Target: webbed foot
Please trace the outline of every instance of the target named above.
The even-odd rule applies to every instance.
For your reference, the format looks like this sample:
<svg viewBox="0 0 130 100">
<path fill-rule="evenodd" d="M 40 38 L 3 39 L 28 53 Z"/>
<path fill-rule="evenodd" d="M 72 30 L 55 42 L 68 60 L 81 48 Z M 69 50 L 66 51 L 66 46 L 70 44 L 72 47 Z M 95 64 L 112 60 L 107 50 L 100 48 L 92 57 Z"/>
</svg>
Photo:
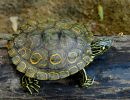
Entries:
<svg viewBox="0 0 130 100">
<path fill-rule="evenodd" d="M 40 88 L 39 83 L 39 81 L 35 79 L 27 77 L 24 75 L 22 78 L 21 83 L 22 87 L 26 89 L 26 90 L 30 92 L 30 94 L 33 94 L 33 92 L 37 92 L 38 93 Z"/>
</svg>

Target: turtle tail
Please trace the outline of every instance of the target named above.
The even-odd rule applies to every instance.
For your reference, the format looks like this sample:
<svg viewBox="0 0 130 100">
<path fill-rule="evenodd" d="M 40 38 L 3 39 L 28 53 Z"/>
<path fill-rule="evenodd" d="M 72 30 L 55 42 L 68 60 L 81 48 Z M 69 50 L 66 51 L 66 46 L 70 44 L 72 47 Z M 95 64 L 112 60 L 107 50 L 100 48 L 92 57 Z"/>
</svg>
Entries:
<svg viewBox="0 0 130 100">
<path fill-rule="evenodd" d="M 12 34 L 2 33 L 0 33 L 0 39 L 7 40 L 12 40 L 14 37 Z"/>
<path fill-rule="evenodd" d="M 99 39 L 95 41 L 92 42 L 91 45 L 93 56 L 101 55 L 102 54 L 108 50 L 111 46 L 112 44 L 112 40 L 108 39 L 106 39 L 102 38 L 104 39 Z"/>
</svg>

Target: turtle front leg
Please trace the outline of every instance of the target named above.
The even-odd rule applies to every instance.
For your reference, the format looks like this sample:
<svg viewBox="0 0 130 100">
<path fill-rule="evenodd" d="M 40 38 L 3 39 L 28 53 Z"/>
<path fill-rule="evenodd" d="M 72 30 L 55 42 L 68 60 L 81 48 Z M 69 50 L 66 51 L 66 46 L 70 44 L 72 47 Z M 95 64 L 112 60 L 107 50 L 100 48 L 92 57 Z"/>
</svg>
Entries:
<svg viewBox="0 0 130 100">
<path fill-rule="evenodd" d="M 21 83 L 22 87 L 26 89 L 26 90 L 30 92 L 30 94 L 33 94 L 34 91 L 39 92 L 40 86 L 39 85 L 39 81 L 35 79 L 27 77 L 24 75 L 22 78 Z"/>
<path fill-rule="evenodd" d="M 79 81 L 79 85 L 82 87 L 88 87 L 92 85 L 93 85 L 94 81 L 94 77 L 93 79 L 88 78 L 87 74 L 86 73 L 85 69 L 83 69 L 79 72 L 81 76 Z"/>
</svg>

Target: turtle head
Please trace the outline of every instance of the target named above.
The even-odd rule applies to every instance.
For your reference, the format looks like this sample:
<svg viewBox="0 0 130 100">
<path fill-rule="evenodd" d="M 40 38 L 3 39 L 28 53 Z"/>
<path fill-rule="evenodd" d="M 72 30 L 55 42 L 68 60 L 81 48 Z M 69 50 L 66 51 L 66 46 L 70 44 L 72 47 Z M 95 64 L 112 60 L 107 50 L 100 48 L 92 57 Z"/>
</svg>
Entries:
<svg viewBox="0 0 130 100">
<path fill-rule="evenodd" d="M 112 44 L 112 40 L 107 38 L 108 39 L 104 38 L 101 38 L 103 39 L 99 39 L 97 40 L 92 42 L 91 45 L 93 55 L 96 56 L 102 54 L 108 50 L 111 46 Z"/>
</svg>

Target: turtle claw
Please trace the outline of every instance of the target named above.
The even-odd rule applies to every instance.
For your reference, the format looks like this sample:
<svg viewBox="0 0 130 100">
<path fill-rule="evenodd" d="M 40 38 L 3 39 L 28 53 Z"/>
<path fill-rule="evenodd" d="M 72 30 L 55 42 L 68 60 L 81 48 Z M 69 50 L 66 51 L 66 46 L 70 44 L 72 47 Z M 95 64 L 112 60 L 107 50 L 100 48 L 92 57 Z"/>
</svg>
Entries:
<svg viewBox="0 0 130 100">
<path fill-rule="evenodd" d="M 40 88 L 39 83 L 39 81 L 35 79 L 27 77 L 24 75 L 22 78 L 21 83 L 22 87 L 26 89 L 26 90 L 30 92 L 30 94 L 33 94 L 33 92 L 37 92 L 38 93 Z"/>
<path fill-rule="evenodd" d="M 92 85 L 93 85 L 95 77 L 92 79 L 87 79 L 82 85 L 82 87 L 88 87 Z"/>
</svg>

